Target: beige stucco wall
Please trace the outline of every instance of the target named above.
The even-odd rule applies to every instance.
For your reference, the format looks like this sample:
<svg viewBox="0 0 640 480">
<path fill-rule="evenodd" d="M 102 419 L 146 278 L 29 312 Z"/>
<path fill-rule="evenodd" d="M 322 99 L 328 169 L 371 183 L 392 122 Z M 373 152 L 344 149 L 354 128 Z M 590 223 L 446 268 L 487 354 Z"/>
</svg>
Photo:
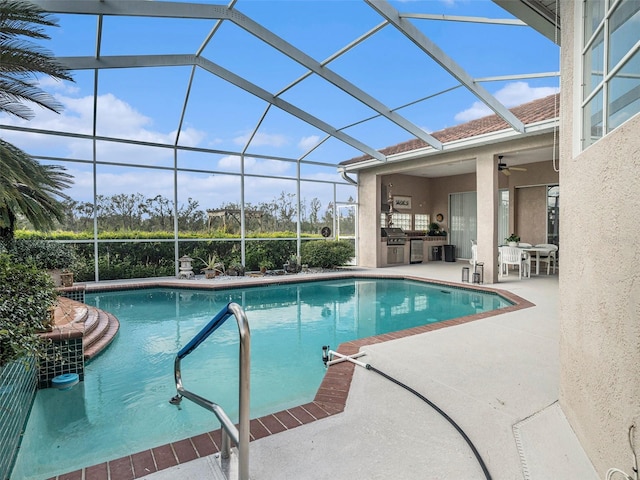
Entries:
<svg viewBox="0 0 640 480">
<path fill-rule="evenodd" d="M 573 42 L 574 4 L 573 0 L 562 0 L 562 60 L 561 129 L 562 133 L 560 184 L 562 201 L 560 212 L 561 257 L 560 268 L 560 402 L 563 410 L 591 460 L 602 478 L 610 467 L 617 467 L 632 475 L 631 452 L 627 438 L 629 426 L 633 423 L 640 430 L 640 247 L 640 134 L 640 115 L 635 117 L 584 151 L 575 148 L 574 122 L 580 118 L 578 106 L 574 104 L 574 90 L 579 86 L 578 69 L 580 59 Z M 635 444 L 640 447 L 640 432 L 636 431 Z"/>
<path fill-rule="evenodd" d="M 515 194 L 513 198 L 514 206 L 512 210 L 515 214 L 515 227 L 513 231 L 518 233 L 522 242 L 534 244 L 547 243 L 546 235 L 547 205 L 547 186 L 530 186 L 515 189 Z"/>
</svg>

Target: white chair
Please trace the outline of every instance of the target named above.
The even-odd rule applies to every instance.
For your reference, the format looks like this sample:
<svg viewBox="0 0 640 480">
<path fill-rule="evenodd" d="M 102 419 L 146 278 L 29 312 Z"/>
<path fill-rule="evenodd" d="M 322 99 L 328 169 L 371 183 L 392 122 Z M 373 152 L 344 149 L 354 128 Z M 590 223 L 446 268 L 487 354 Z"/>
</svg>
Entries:
<svg viewBox="0 0 640 480">
<path fill-rule="evenodd" d="M 518 245 L 519 247 L 526 248 L 531 248 L 533 245 L 529 243 L 521 242 L 519 242 Z"/>
<path fill-rule="evenodd" d="M 558 246 L 551 244 L 538 244 L 534 246 L 537 248 L 547 248 L 550 250 L 548 254 L 539 251 L 538 258 L 540 263 L 547 263 L 547 276 L 550 272 L 551 263 L 553 263 L 553 273 L 556 274 L 557 256 Z"/>
<path fill-rule="evenodd" d="M 504 247 L 500 247 L 500 276 L 508 276 L 509 266 L 517 266 L 519 273 L 519 279 L 521 279 L 523 274 L 526 276 L 530 275 L 526 258 L 529 255 L 516 247 L 502 246 Z"/>
</svg>

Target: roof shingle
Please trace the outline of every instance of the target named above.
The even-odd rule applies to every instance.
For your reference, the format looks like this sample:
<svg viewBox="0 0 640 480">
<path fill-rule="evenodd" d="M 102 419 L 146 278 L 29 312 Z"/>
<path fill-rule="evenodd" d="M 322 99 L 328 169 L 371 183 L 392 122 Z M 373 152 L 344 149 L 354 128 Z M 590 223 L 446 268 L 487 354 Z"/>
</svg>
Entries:
<svg viewBox="0 0 640 480">
<path fill-rule="evenodd" d="M 511 128 L 509 124 L 496 114 L 473 120 L 466 123 L 444 129 L 430 134 L 444 144 L 458 140 L 466 139 Z M 526 103 L 509 110 L 526 125 L 550 119 L 557 118 L 559 111 L 559 94 L 555 94 Z M 385 148 L 379 151 L 387 156 L 406 152 L 428 147 L 427 143 L 419 139 L 413 139 L 396 145 Z M 350 165 L 371 159 L 370 155 L 364 155 L 340 163 L 340 165 Z"/>
</svg>

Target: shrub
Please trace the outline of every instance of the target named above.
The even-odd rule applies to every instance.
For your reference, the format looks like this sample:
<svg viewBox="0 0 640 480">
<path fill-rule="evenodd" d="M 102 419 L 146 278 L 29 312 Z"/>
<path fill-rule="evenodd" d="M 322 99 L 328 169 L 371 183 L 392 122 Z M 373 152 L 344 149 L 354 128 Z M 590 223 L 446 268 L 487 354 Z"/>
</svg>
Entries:
<svg viewBox="0 0 640 480">
<path fill-rule="evenodd" d="M 59 269 L 64 269 L 71 268 L 75 260 L 75 254 L 73 248 L 67 244 L 36 239 L 16 239 L 10 252 L 16 263 L 31 264 L 42 270 Z"/>
<path fill-rule="evenodd" d="M 45 272 L 32 265 L 17 263 L 13 257 L 7 254 L 0 254 L 0 321 L 0 366 L 26 355 L 44 356 L 42 341 L 35 333 L 44 331 L 50 326 L 51 318 L 49 310 L 55 303 L 57 296 L 55 288 L 49 275 Z"/>
<path fill-rule="evenodd" d="M 288 260 L 292 254 L 295 254 L 296 244 L 294 240 L 266 240 L 262 241 L 256 241 L 248 242 L 246 246 L 246 255 L 245 262 L 247 270 L 257 270 L 263 266 L 268 269 L 281 268 Z"/>
<path fill-rule="evenodd" d="M 332 241 L 320 240 L 318 241 L 308 241 L 302 244 L 301 251 L 302 263 L 311 267 L 332 268 L 337 266 L 346 264 L 354 255 L 354 248 L 351 242 L 341 240 L 337 241 Z"/>
</svg>

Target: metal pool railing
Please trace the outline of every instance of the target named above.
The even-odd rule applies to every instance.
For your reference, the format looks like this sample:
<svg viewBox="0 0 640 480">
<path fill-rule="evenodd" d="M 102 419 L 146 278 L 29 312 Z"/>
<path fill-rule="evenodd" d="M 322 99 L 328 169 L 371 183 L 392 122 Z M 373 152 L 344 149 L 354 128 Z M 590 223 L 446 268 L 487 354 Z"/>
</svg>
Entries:
<svg viewBox="0 0 640 480">
<path fill-rule="evenodd" d="M 230 459 L 230 438 L 238 448 L 238 480 L 249 480 L 249 437 L 250 415 L 250 333 L 248 321 L 245 312 L 238 304 L 231 302 L 216 315 L 191 341 L 180 350 L 176 356 L 174 364 L 174 374 L 176 385 L 177 395 L 171 399 L 171 403 L 179 404 L 183 396 L 215 414 L 222 426 L 222 441 L 221 456 L 223 460 Z M 181 360 L 191 353 L 232 315 L 234 315 L 237 321 L 240 338 L 239 355 L 239 429 L 235 426 L 221 407 L 215 403 L 187 390 L 183 387 L 180 368 Z"/>
</svg>

